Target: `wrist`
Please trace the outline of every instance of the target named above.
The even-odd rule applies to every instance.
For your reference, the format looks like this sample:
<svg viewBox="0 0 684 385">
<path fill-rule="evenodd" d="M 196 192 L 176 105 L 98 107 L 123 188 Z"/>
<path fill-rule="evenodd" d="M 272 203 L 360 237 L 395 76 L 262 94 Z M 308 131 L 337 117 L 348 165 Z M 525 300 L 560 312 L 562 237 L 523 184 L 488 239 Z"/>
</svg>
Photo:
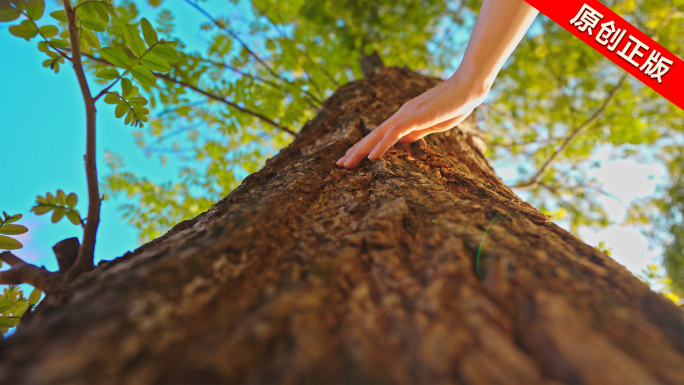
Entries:
<svg viewBox="0 0 684 385">
<path fill-rule="evenodd" d="M 459 69 L 446 81 L 461 89 L 467 89 L 474 98 L 483 101 L 487 96 L 491 89 L 495 77 L 486 76 L 476 72 L 478 71 L 466 69 L 460 66 Z"/>
</svg>

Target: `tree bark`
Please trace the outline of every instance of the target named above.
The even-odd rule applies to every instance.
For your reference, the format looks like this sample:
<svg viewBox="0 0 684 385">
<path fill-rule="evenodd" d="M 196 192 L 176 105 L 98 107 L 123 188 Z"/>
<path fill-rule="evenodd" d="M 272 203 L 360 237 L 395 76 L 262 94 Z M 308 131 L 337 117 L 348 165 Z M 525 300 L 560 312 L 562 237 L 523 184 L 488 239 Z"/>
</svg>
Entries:
<svg viewBox="0 0 684 385">
<path fill-rule="evenodd" d="M 409 100 L 440 82 L 406 70 L 389 68 L 340 88 L 324 105 L 316 118 L 307 123 L 292 143 L 206 213 L 179 224 L 162 237 L 114 261 L 103 263 L 71 284 L 60 297 L 47 297 L 30 320 L 3 343 L 0 353 L 0 383 L 140 384 L 167 383 L 412 383 L 519 384 L 684 384 L 684 313 L 607 256 L 552 223 L 503 184 L 484 157 L 475 125 L 471 122 L 412 144 L 397 145 L 378 161 L 365 161 L 355 170 L 338 169 L 334 164 L 348 148 Z"/>
</svg>

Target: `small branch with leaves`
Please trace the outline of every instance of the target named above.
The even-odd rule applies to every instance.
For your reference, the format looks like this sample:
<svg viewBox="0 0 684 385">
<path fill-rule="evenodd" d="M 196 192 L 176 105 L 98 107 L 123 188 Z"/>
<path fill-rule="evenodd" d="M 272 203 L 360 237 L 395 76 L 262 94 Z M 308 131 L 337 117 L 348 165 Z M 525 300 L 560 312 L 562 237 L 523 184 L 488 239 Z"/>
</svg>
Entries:
<svg viewBox="0 0 684 385">
<path fill-rule="evenodd" d="M 51 219 L 52 223 L 57 223 L 65 216 L 75 225 L 80 225 L 84 228 L 86 222 L 75 208 L 78 202 L 78 197 L 74 192 L 67 195 L 60 188 L 55 195 L 48 192 L 45 197 L 41 196 L 37 196 L 35 205 L 30 209 L 37 215 L 43 215 L 51 211 L 54 212 Z"/>
<path fill-rule="evenodd" d="M 96 103 L 100 97 L 105 96 L 105 102 L 117 105 L 115 114 L 118 119 L 126 116 L 125 123 L 140 126 L 148 120 L 147 100 L 138 94 L 138 88 L 131 83 L 135 78 L 143 88 L 149 91 L 156 85 L 156 76 L 150 72 L 164 73 L 171 70 L 170 63 L 180 58 L 174 47 L 176 43 L 160 40 L 151 24 L 145 18 L 141 19 L 143 40 L 136 24 L 126 23 L 121 34 L 119 29 L 109 27 L 110 22 L 118 19 L 117 10 L 110 0 L 95 0 L 77 1 L 73 6 L 71 0 L 63 0 L 63 10 L 53 12 L 49 15 L 61 24 L 39 26 L 38 22 L 44 14 L 46 0 L 0 0 L 0 22 L 8 22 L 23 18 L 18 24 L 10 26 L 9 32 L 28 41 L 37 36 L 43 39 L 38 45 L 38 49 L 49 56 L 42 64 L 58 72 L 60 63 L 70 60 L 77 78 L 84 103 L 86 118 L 86 135 L 85 166 L 88 194 L 88 206 L 87 219 L 82 218 L 76 207 L 78 199 L 75 193 L 66 194 L 61 190 L 38 197 L 32 211 L 39 216 L 52 212 L 52 222 L 56 223 L 66 216 L 72 223 L 83 228 L 83 244 L 70 242 L 68 266 L 60 261 L 59 279 L 54 279 L 55 274 L 21 261 L 8 251 L 2 254 L 9 262 L 12 268 L 1 273 L 0 284 L 28 283 L 43 288 L 45 292 L 55 292 L 57 287 L 69 281 L 94 268 L 94 247 L 99 223 L 101 199 L 99 194 L 95 144 L 96 130 Z M 114 68 L 104 69 L 95 74 L 99 79 L 114 80 L 93 98 L 81 57 L 95 52 L 114 66 L 123 68 L 122 74 Z M 13 223 L 20 219 L 21 215 L 11 216 L 5 215 L 0 223 L 0 249 L 15 250 L 24 247 L 19 241 L 7 235 L 16 235 L 28 231 L 25 227 Z M 109 32 L 117 38 L 105 41 L 125 41 L 125 50 L 112 46 L 102 47 L 98 33 Z M 121 82 L 121 93 L 110 89 Z M 58 260 L 63 259 L 65 253 L 55 250 Z"/>
</svg>

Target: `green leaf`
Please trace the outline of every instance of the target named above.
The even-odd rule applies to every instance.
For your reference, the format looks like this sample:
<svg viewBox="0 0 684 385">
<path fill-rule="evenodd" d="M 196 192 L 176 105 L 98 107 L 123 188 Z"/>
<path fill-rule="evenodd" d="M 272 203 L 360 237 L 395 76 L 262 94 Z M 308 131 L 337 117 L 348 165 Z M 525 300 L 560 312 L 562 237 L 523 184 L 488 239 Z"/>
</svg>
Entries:
<svg viewBox="0 0 684 385">
<path fill-rule="evenodd" d="M 76 194 L 74 193 L 69 193 L 66 199 L 66 205 L 71 208 L 74 208 L 78 202 L 78 198 Z"/>
<path fill-rule="evenodd" d="M 12 21 L 18 18 L 21 14 L 21 12 L 8 4 L 3 3 L 5 2 L 0 2 L 0 22 L 3 22 Z"/>
<path fill-rule="evenodd" d="M 136 96 L 128 101 L 130 106 L 135 107 L 140 107 L 145 106 L 148 102 L 144 97 L 140 96 Z"/>
<path fill-rule="evenodd" d="M 31 210 L 37 215 L 42 215 L 46 213 L 51 211 L 54 207 L 50 206 L 40 205 L 36 206 L 33 206 Z"/>
<path fill-rule="evenodd" d="M 126 53 L 116 48 L 110 47 L 102 47 L 99 51 L 102 56 L 108 61 L 114 65 L 121 68 L 127 68 L 131 65 L 131 60 Z"/>
<path fill-rule="evenodd" d="M 127 23 L 124 28 L 124 36 L 127 44 L 136 57 L 140 57 L 144 54 L 146 50 L 145 43 L 139 35 L 139 33 L 136 27 Z"/>
<path fill-rule="evenodd" d="M 95 8 L 93 3 L 87 2 L 89 3 L 83 3 L 78 7 L 77 12 L 81 19 L 86 19 L 96 21 L 100 21 L 99 15 Z"/>
<path fill-rule="evenodd" d="M 28 230 L 25 226 L 16 224 L 3 224 L 0 228 L 0 234 L 11 235 L 17 235 L 26 233 Z"/>
<path fill-rule="evenodd" d="M 50 38 L 55 36 L 59 33 L 59 29 L 55 26 L 51 25 L 45 25 L 40 28 L 40 33 L 46 38 Z"/>
<path fill-rule="evenodd" d="M 87 40 L 86 40 L 84 35 L 82 32 L 79 36 L 80 46 L 81 50 L 86 53 L 87 53 L 90 51 L 90 47 Z M 86 29 L 82 30 L 85 31 L 85 30 Z"/>
<path fill-rule="evenodd" d="M 147 53 L 141 60 L 143 65 L 153 71 L 156 71 L 164 73 L 170 71 L 171 68 L 169 63 L 165 60 L 151 53 Z"/>
<path fill-rule="evenodd" d="M 35 26 L 28 20 L 23 20 L 20 24 L 11 26 L 9 27 L 9 31 L 12 35 L 23 38 L 28 41 L 32 38 L 36 36 L 38 32 Z"/>
<path fill-rule="evenodd" d="M 66 217 L 75 225 L 80 225 L 81 223 L 80 218 L 76 213 L 74 210 L 67 210 Z"/>
<path fill-rule="evenodd" d="M 26 5 L 25 11 L 29 18 L 34 20 L 38 20 L 42 17 L 45 8 L 45 4 L 44 0 L 27 0 Z"/>
<path fill-rule="evenodd" d="M 133 111 L 131 110 L 129 110 L 127 114 L 125 119 L 125 123 L 126 125 L 132 122 L 135 115 Z"/>
<path fill-rule="evenodd" d="M 99 20 L 95 19 L 91 19 L 83 18 L 79 20 L 81 20 L 81 25 L 86 28 L 93 31 L 100 32 L 104 32 L 106 29 L 106 25 Z"/>
<path fill-rule="evenodd" d="M 22 248 L 23 246 L 20 242 L 12 238 L 2 235 L 0 235 L 0 249 L 9 250 L 14 250 Z"/>
<path fill-rule="evenodd" d="M 132 90 L 132 85 L 131 81 L 127 78 L 122 78 L 121 81 L 122 95 L 124 98 L 128 97 Z"/>
<path fill-rule="evenodd" d="M 61 39 L 50 39 L 50 44 L 57 48 L 66 48 L 70 47 L 70 44 L 68 42 Z"/>
<path fill-rule="evenodd" d="M 67 22 L 66 14 L 64 10 L 60 10 L 58 11 L 57 11 L 50 13 L 50 16 L 55 19 L 62 22 Z"/>
<path fill-rule="evenodd" d="M 56 195 L 56 200 L 59 205 L 64 206 L 66 203 L 66 195 L 63 190 L 59 189 L 58 188 Z"/>
<path fill-rule="evenodd" d="M 16 302 L 12 300 L 6 300 L 2 299 L 4 300 L 0 300 L 0 313 L 3 313 L 12 308 Z"/>
<path fill-rule="evenodd" d="M 161 44 L 156 44 L 151 50 L 154 54 L 167 61 L 173 63 L 180 59 L 179 55 L 175 49 Z"/>
<path fill-rule="evenodd" d="M 55 205 L 57 202 L 55 196 L 49 192 L 47 193 L 46 194 L 46 199 L 49 204 Z"/>
<path fill-rule="evenodd" d="M 111 93 L 107 93 L 105 96 L 104 101 L 105 103 L 115 105 L 113 104 L 118 104 L 120 100 L 120 97 L 116 94 Z"/>
<path fill-rule="evenodd" d="M 14 327 L 16 323 L 15 319 L 3 317 L 0 317 L 0 326 L 9 327 L 9 328 Z"/>
<path fill-rule="evenodd" d="M 104 22 L 108 22 L 109 20 L 109 15 L 108 6 L 102 3 L 98 2 L 96 3 L 92 3 L 92 5 L 100 19 L 104 21 Z"/>
<path fill-rule="evenodd" d="M 29 305 L 34 305 L 38 303 L 42 295 L 42 291 L 36 288 L 34 288 L 29 297 L 28 300 Z"/>
<path fill-rule="evenodd" d="M 123 117 L 124 115 L 128 110 L 128 106 L 125 101 L 121 100 L 120 100 L 117 105 L 115 111 L 115 115 L 118 119 L 119 118 Z"/>
<path fill-rule="evenodd" d="M 51 219 L 52 223 L 56 223 L 60 221 L 65 215 L 66 213 L 66 209 L 62 207 L 57 207 L 53 209 L 55 210 L 54 211 Z"/>
<path fill-rule="evenodd" d="M 82 35 L 88 43 L 89 46 L 98 49 L 100 48 L 100 42 L 97 36 L 91 31 L 87 29 L 83 29 L 82 31 Z"/>
<path fill-rule="evenodd" d="M 21 219 L 24 216 L 21 214 L 16 214 L 8 217 L 5 221 L 5 223 L 12 223 L 17 221 Z"/>
<path fill-rule="evenodd" d="M 153 47 L 158 40 L 158 37 L 156 32 L 150 23 L 146 18 L 142 18 L 140 23 L 142 29 L 143 35 L 148 46 Z"/>
<path fill-rule="evenodd" d="M 156 83 L 156 79 L 154 75 L 146 68 L 141 65 L 135 65 L 131 70 L 132 75 L 142 83 L 144 84 L 155 85 Z"/>
<path fill-rule="evenodd" d="M 116 12 L 114 7 L 110 4 L 107 4 L 106 7 L 109 14 L 112 20 L 114 20 L 118 19 L 118 16 Z"/>
<path fill-rule="evenodd" d="M 104 69 L 97 72 L 96 75 L 99 78 L 107 80 L 115 79 L 119 77 L 119 72 L 115 69 L 111 69 L 107 68 L 109 69 Z M 106 95 L 105 97 L 105 103 L 106 101 Z M 108 104 L 112 104 L 114 103 L 110 103 Z"/>
</svg>

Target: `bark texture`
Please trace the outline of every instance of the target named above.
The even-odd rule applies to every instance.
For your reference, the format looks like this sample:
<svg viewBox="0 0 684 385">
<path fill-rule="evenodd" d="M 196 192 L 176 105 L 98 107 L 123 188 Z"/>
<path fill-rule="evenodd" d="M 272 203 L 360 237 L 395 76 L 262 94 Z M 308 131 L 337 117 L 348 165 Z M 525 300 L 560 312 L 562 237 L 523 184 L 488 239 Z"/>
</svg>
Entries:
<svg viewBox="0 0 684 385">
<path fill-rule="evenodd" d="M 104 263 L 72 284 L 62 296 L 44 300 L 34 317 L 3 343 L 0 355 L 0 383 L 138 384 L 171 383 L 349 383 L 580 384 L 684 384 L 684 312 L 651 290 L 615 261 L 550 222 L 547 217 L 519 199 L 501 182 L 483 156 L 476 128 L 467 122 L 454 129 L 411 144 L 397 145 L 382 159 L 349 171 L 334 166 L 346 149 L 404 104 L 440 81 L 400 69 L 383 69 L 362 80 L 346 85 L 333 95 L 291 144 L 206 213 L 176 226 L 168 234 L 114 261 Z M 482 241 L 479 270 L 475 261 Z M 484 231 L 496 216 L 483 242 Z"/>
</svg>

